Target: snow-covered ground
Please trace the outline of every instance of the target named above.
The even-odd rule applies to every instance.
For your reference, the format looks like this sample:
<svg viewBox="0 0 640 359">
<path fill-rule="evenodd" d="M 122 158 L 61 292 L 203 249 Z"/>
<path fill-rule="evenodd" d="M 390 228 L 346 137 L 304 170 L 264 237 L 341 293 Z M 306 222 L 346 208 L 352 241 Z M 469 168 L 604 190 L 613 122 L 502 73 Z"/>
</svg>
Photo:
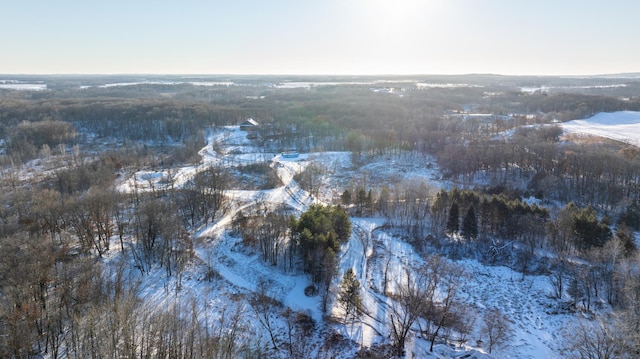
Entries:
<svg viewBox="0 0 640 359">
<path fill-rule="evenodd" d="M 122 191 L 151 190 L 169 186 L 173 178 L 173 187 L 178 187 L 210 164 L 236 165 L 240 163 L 267 162 L 276 169 L 282 183 L 281 187 L 262 191 L 242 190 L 228 191 L 234 203 L 224 216 L 192 233 L 197 257 L 185 276 L 180 293 L 169 294 L 173 279 L 164 279 L 162 270 L 142 277 L 145 300 L 165 305 L 168 301 L 196 297 L 213 311 L 226 309 L 225 299 L 232 295 L 251 293 L 257 289 L 261 281 L 269 281 L 271 295 L 292 309 L 306 313 L 315 319 L 320 326 L 329 327 L 363 347 L 390 342 L 390 328 L 389 309 L 393 300 L 381 293 L 383 266 L 388 268 L 389 290 L 403 278 L 407 266 L 420 264 L 423 260 L 409 244 L 385 231 L 381 218 L 353 218 L 353 233 L 349 241 L 343 245 L 339 254 L 339 272 L 334 282 L 335 288 L 346 269 L 352 268 L 361 284 L 361 293 L 367 314 L 360 319 L 342 324 L 334 320 L 328 321 L 323 315 L 319 296 L 306 297 L 304 290 L 311 283 L 307 276 L 286 271 L 263 262 L 258 254 L 242 245 L 242 240 L 229 232 L 231 220 L 236 213 L 258 203 L 274 204 L 284 203 L 301 213 L 313 203 L 332 201 L 339 197 L 342 190 L 355 182 L 368 183 L 424 181 L 435 188 L 450 185 L 439 178 L 438 171 L 428 158 L 405 158 L 398 156 L 371 158 L 362 166 L 352 164 L 349 152 L 330 152 L 303 154 L 294 159 L 264 154 L 236 127 L 228 127 L 210 134 L 206 147 L 201 150 L 202 164 L 170 170 L 141 171 L 122 181 L 118 188 Z M 457 261 L 468 276 L 460 291 L 460 300 L 478 316 L 475 327 L 464 346 L 438 343 L 433 353 L 429 353 L 429 343 L 414 330 L 407 340 L 407 357 L 542 358 L 562 358 L 565 345 L 564 332 L 575 319 L 571 314 L 559 314 L 554 309 L 558 302 L 550 297 L 552 291 L 547 276 L 523 276 L 508 268 L 484 266 L 474 260 Z M 513 334 L 506 345 L 495 348 L 491 355 L 487 354 L 487 339 L 481 329 L 482 315 L 491 308 L 499 308 L 509 319 Z M 300 188 L 292 177 L 313 162 L 325 167 L 322 188 L 317 198 Z M 215 270 L 224 284 L 213 286 L 203 278 L 207 265 Z M 255 319 L 247 315 L 248 326 L 260 332 L 261 328 Z M 342 318 L 341 310 L 335 303 L 330 310 L 331 317 Z M 627 118 L 631 124 L 636 113 L 625 113 L 617 119 Z M 355 348 L 340 355 L 345 358 L 355 356 Z M 606 120 L 597 118 L 587 122 L 594 126 Z M 579 125 L 567 124 L 569 130 Z M 284 328 L 284 323 L 278 323 L 278 328 Z M 322 340 L 314 338 L 316 344 Z"/>
<path fill-rule="evenodd" d="M 576 120 L 561 124 L 566 132 L 584 134 L 612 139 L 637 146 L 640 146 L 640 112 L 632 111 L 620 111 L 610 113 L 602 112 L 583 120 Z"/>
<path fill-rule="evenodd" d="M 47 85 L 43 82 L 39 81 L 33 82 L 28 82 L 16 80 L 0 80 L 0 89 L 4 89 L 24 91 L 40 91 L 47 90 Z"/>
</svg>

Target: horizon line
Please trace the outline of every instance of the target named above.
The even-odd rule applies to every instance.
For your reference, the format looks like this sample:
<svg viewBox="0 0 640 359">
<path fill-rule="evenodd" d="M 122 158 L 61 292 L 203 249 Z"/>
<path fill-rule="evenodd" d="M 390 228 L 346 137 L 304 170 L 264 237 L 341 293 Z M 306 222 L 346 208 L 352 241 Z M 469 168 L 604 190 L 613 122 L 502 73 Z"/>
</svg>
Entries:
<svg viewBox="0 0 640 359">
<path fill-rule="evenodd" d="M 112 73 L 0 73 L 0 76 L 239 76 L 254 76 L 265 77 L 272 76 L 277 77 L 286 76 L 341 77 L 386 77 L 395 76 L 399 77 L 422 76 L 485 76 L 508 77 L 597 77 L 616 76 L 633 75 L 640 76 L 640 71 L 634 72 L 601 73 L 581 74 L 509 74 L 474 72 L 464 73 L 378 73 L 374 74 L 354 73 L 350 74 L 344 73 L 194 73 L 141 73 L 134 72 Z"/>
</svg>

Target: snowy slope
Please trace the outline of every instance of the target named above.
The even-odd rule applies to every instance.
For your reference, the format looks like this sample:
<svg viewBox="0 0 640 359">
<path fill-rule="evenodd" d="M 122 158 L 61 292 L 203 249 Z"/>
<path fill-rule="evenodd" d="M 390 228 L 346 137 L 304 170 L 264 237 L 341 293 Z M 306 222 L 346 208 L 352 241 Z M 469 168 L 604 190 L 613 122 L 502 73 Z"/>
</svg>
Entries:
<svg viewBox="0 0 640 359">
<path fill-rule="evenodd" d="M 630 111 L 620 111 L 610 113 L 602 112 L 583 120 L 576 120 L 561 124 L 566 132 L 593 135 L 608 138 L 637 146 L 640 146 L 640 112 Z"/>
</svg>

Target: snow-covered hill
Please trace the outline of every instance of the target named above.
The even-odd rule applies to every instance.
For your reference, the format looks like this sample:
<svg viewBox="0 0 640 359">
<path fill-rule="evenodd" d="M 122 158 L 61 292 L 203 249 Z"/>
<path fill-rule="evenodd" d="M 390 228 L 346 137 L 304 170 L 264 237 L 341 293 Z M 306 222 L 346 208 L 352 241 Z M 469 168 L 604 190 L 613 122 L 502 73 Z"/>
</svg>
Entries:
<svg viewBox="0 0 640 359">
<path fill-rule="evenodd" d="M 589 118 L 582 120 L 576 120 L 561 124 L 566 132 L 584 134 L 608 138 L 637 146 L 640 146 L 640 112 L 632 111 L 619 111 L 610 113 L 605 112 L 599 113 Z"/>
</svg>

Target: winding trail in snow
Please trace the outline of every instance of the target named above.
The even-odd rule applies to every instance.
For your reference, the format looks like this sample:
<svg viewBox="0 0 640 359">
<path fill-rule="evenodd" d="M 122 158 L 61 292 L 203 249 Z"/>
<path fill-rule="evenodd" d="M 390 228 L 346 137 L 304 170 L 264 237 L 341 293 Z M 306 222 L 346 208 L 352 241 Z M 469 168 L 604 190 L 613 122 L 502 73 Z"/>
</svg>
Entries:
<svg viewBox="0 0 640 359">
<path fill-rule="evenodd" d="M 293 177 L 302 167 L 294 161 L 283 160 L 279 155 L 271 159 L 271 165 L 276 171 L 283 185 L 275 189 L 256 191 L 228 191 L 234 204 L 225 214 L 214 223 L 197 230 L 194 236 L 209 245 L 196 248 L 197 257 L 204 258 L 210 255 L 205 251 L 214 250 L 220 252 L 212 264 L 213 268 L 228 282 L 236 286 L 252 292 L 256 291 L 261 280 L 268 280 L 270 285 L 269 295 L 295 310 L 306 312 L 318 322 L 322 321 L 322 314 L 319 309 L 319 298 L 306 296 L 303 291 L 310 283 L 307 275 L 291 275 L 283 273 L 274 276 L 274 268 L 260 259 L 258 255 L 245 253 L 237 248 L 235 240 L 227 237 L 226 232 L 237 213 L 267 203 L 274 205 L 285 203 L 301 213 L 318 200 L 300 187 Z M 224 158 L 230 155 L 215 150 L 213 147 L 234 146 L 239 137 L 238 129 L 211 136 L 208 145 L 199 152 L 203 156 L 201 168 L 215 163 L 219 164 L 230 163 Z M 255 157 L 260 161 L 264 158 Z"/>
</svg>

